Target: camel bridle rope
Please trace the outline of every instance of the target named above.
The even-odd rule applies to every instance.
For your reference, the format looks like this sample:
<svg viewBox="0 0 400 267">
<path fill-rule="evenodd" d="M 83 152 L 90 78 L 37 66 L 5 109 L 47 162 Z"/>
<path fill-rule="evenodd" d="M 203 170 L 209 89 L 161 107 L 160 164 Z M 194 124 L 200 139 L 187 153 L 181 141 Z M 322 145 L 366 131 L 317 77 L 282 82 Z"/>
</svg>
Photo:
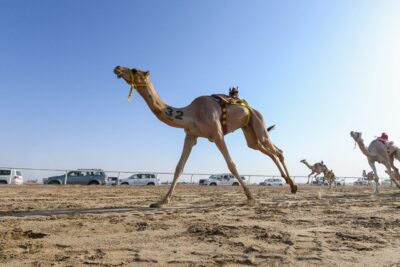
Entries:
<svg viewBox="0 0 400 267">
<path fill-rule="evenodd" d="M 133 73 L 132 69 L 129 69 L 131 81 L 130 84 L 130 91 L 128 97 L 128 101 L 129 103 L 132 96 L 133 90 L 133 89 L 138 90 L 138 87 L 143 86 L 141 87 L 146 86 L 148 85 L 146 83 L 140 84 L 134 82 L 135 78 L 136 75 Z"/>
</svg>

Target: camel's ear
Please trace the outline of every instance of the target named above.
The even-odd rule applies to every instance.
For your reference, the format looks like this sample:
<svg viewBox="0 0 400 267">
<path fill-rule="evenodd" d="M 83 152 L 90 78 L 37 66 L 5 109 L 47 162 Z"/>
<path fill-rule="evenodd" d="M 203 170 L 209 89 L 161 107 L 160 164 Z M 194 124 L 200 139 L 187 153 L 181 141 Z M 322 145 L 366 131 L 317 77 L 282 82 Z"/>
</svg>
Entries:
<svg viewBox="0 0 400 267">
<path fill-rule="evenodd" d="M 144 74 L 147 78 L 148 77 L 150 76 L 150 71 L 145 71 Z"/>
</svg>

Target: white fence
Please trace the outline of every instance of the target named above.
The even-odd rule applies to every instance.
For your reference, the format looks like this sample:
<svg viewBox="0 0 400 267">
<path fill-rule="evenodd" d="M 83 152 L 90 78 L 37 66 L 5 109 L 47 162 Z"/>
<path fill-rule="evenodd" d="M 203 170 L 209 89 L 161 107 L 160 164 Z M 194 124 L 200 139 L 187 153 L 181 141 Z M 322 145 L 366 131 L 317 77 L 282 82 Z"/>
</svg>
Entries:
<svg viewBox="0 0 400 267">
<path fill-rule="evenodd" d="M 16 169 L 21 171 L 25 182 L 30 181 L 36 181 L 40 184 L 43 183 L 43 179 L 53 176 L 66 175 L 70 171 L 77 170 L 61 169 L 33 168 L 4 167 L 0 167 L 0 169 Z M 110 170 L 105 170 L 105 173 L 110 177 L 118 177 L 118 179 L 125 178 L 133 174 L 140 173 L 151 173 L 155 174 L 162 184 L 168 184 L 172 182 L 174 173 L 170 172 L 144 171 L 132 171 Z M 178 182 L 188 184 L 198 184 L 200 179 L 208 178 L 212 173 L 183 173 L 180 177 Z M 246 179 L 246 183 L 250 185 L 256 185 L 268 178 L 280 178 L 280 175 L 260 174 L 242 174 Z M 346 185 L 352 185 L 359 177 L 337 177 L 337 179 Z M 300 184 L 306 184 L 309 177 L 296 175 L 297 176 L 291 176 L 295 183 Z M 381 179 L 381 181 L 388 178 Z"/>
</svg>

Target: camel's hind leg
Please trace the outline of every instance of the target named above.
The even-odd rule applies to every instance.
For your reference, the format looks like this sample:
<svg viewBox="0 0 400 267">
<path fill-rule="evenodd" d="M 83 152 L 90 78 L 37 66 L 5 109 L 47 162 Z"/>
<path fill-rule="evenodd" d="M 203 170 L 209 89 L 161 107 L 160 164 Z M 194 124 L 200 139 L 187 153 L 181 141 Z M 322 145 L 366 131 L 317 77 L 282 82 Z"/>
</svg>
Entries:
<svg viewBox="0 0 400 267">
<path fill-rule="evenodd" d="M 288 178 L 290 179 L 290 175 L 287 167 L 286 166 L 285 162 L 284 161 L 283 151 L 273 144 L 272 143 L 274 150 L 275 148 L 275 152 L 276 150 L 278 154 L 277 153 L 278 158 L 281 163 Z"/>
<path fill-rule="evenodd" d="M 264 147 L 259 141 L 255 133 L 252 128 L 247 127 L 242 128 L 242 129 L 246 139 L 247 145 L 251 148 L 258 150 L 263 153 L 270 157 L 278 168 L 281 174 L 281 175 L 285 180 L 291 187 L 292 194 L 293 193 L 297 192 L 297 187 L 293 182 L 290 177 L 287 173 L 285 173 L 276 156 L 274 153 Z"/>
<path fill-rule="evenodd" d="M 150 207 L 155 208 L 161 207 L 165 205 L 169 204 L 170 201 L 177 182 L 180 175 L 182 174 L 184 166 L 190 154 L 193 147 L 196 143 L 197 141 L 197 137 L 189 136 L 191 135 L 186 135 L 186 137 L 184 143 L 184 147 L 182 152 L 181 157 L 178 163 L 175 171 L 173 180 L 168 192 L 164 198 L 159 202 L 150 205 Z"/>
<path fill-rule="evenodd" d="M 391 164 L 387 165 L 384 166 L 387 168 L 386 174 L 387 172 L 392 182 L 396 184 L 395 185 L 399 188 L 400 188 L 400 185 L 398 180 L 397 179 L 396 170 L 393 172 L 391 169 Z"/>
<path fill-rule="evenodd" d="M 281 175 L 290 186 L 291 187 L 291 191 L 293 194 L 297 192 L 297 185 L 295 185 L 289 175 L 286 173 L 285 172 L 281 165 L 281 161 L 280 163 L 279 161 L 276 155 L 275 155 L 270 151 L 263 146 L 261 145 L 259 145 L 259 151 L 260 151 L 271 158 L 274 162 L 275 164 L 278 168 L 281 174 Z"/>
<path fill-rule="evenodd" d="M 390 165 L 394 171 L 395 175 L 395 179 L 400 179 L 399 169 L 394 165 L 394 155 L 390 156 Z"/>
<path fill-rule="evenodd" d="M 254 139 L 254 135 L 256 137 L 257 143 L 259 146 L 259 150 L 265 154 L 269 155 L 273 155 L 273 157 L 270 156 L 278 167 L 279 169 L 283 168 L 284 174 L 286 174 L 281 177 L 285 178 L 286 182 L 290 184 L 292 193 L 295 193 L 297 190 L 297 186 L 293 184 L 293 182 L 290 177 L 288 170 L 284 161 L 284 158 L 282 150 L 275 146 L 271 141 L 269 137 L 268 132 L 266 128 L 265 122 L 261 113 L 254 109 L 252 109 L 251 112 L 252 116 L 251 117 L 250 123 L 248 127 L 243 128 L 246 138 L 250 137 L 248 138 Z M 253 133 L 247 137 L 245 131 L 250 131 Z M 275 157 L 279 158 L 279 164 L 277 161 Z"/>
</svg>

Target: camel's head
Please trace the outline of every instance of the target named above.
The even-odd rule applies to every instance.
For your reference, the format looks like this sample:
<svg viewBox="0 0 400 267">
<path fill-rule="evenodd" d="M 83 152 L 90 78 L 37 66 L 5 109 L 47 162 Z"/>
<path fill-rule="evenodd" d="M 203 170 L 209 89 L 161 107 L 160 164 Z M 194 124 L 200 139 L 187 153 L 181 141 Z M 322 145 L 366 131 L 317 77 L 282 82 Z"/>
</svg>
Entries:
<svg viewBox="0 0 400 267">
<path fill-rule="evenodd" d="M 147 87 L 147 84 L 150 73 L 149 71 L 143 71 L 136 69 L 132 69 L 124 67 L 118 66 L 113 70 L 114 74 L 116 74 L 117 78 L 123 78 L 131 87 L 131 91 L 128 97 L 128 99 L 129 99 L 132 93 L 132 89 L 134 88 L 138 90 L 143 87 Z"/>
<path fill-rule="evenodd" d="M 351 131 L 350 134 L 351 136 L 356 142 L 360 140 L 362 136 L 362 133 L 358 132 Z"/>
<path fill-rule="evenodd" d="M 127 83 L 131 85 L 131 84 L 138 85 L 146 83 L 147 79 L 150 75 L 150 71 L 143 71 L 136 69 L 132 69 L 124 67 L 118 66 L 114 69 L 113 73 L 117 75 L 117 78 L 123 78 Z"/>
<path fill-rule="evenodd" d="M 303 163 L 306 163 L 306 159 L 303 159 L 299 162 Z"/>
</svg>

